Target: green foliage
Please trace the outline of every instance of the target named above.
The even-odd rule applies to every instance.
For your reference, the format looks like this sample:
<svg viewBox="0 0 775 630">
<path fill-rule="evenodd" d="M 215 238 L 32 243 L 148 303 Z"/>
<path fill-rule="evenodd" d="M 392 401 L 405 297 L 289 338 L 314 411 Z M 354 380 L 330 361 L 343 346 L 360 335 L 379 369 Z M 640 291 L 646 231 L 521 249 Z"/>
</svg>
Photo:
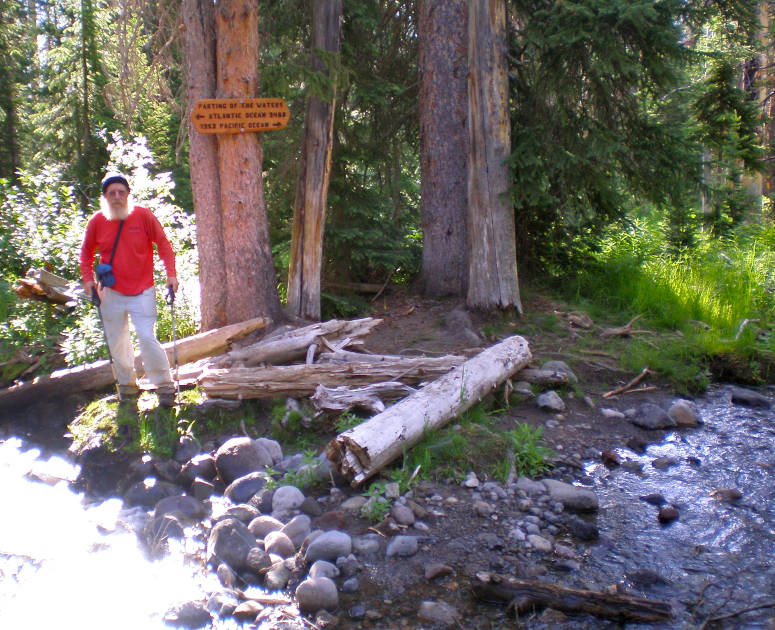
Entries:
<svg viewBox="0 0 775 630">
<path fill-rule="evenodd" d="M 554 455 L 553 451 L 544 445 L 542 437 L 543 428 L 539 426 L 533 427 L 524 423 L 517 423 L 516 428 L 506 432 L 505 437 L 508 444 L 508 448 L 506 460 L 499 463 L 496 476 L 504 482 L 512 467 L 516 475 L 533 478 L 548 470 L 550 466 L 546 460 Z"/>
<path fill-rule="evenodd" d="M 335 428 L 338 434 L 344 432 L 364 422 L 364 419 L 351 412 L 347 411 L 338 416 L 335 422 Z"/>
<path fill-rule="evenodd" d="M 699 391 L 708 384 L 708 366 L 720 357 L 749 357 L 756 354 L 768 365 L 773 351 L 772 335 L 775 307 L 775 229 L 771 223 L 737 228 L 733 238 L 720 240 L 705 233 L 695 233 L 696 248 L 677 253 L 663 241 L 661 225 L 652 222 L 637 221 L 622 230 L 612 231 L 594 262 L 579 272 L 575 279 L 575 294 L 613 313 L 620 312 L 623 320 L 641 313 L 651 326 L 680 333 L 661 342 L 631 343 L 627 350 L 631 367 L 639 369 L 646 365 L 669 376 L 686 391 Z M 745 335 L 743 327 L 747 319 L 756 323 Z M 769 367 L 762 366 L 760 372 L 769 373 Z"/>
<path fill-rule="evenodd" d="M 384 498 L 386 482 L 380 481 L 371 483 L 368 491 L 362 494 L 367 497 L 367 502 L 361 507 L 361 516 L 368 519 L 373 522 L 380 522 L 386 517 L 390 510 L 390 504 L 388 500 Z"/>
</svg>

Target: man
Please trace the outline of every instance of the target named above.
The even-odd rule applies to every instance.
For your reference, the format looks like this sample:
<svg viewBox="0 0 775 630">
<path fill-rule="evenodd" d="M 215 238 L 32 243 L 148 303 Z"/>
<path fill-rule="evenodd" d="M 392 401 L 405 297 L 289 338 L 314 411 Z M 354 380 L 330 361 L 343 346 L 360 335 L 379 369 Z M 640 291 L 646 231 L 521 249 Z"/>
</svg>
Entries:
<svg viewBox="0 0 775 630">
<path fill-rule="evenodd" d="M 145 374 L 156 388 L 160 406 L 171 407 L 175 402 L 169 360 L 155 333 L 157 312 L 153 273 L 154 243 L 166 270 L 168 287 L 174 294 L 178 288 L 173 251 L 160 223 L 148 209 L 130 203 L 128 178 L 119 173 L 107 173 L 102 182 L 102 196 L 100 200 L 100 210 L 94 213 L 88 222 L 80 253 L 80 267 L 84 291 L 90 296 L 97 292 L 106 338 L 112 358 L 113 369 L 121 401 L 136 401 L 138 389 L 134 364 L 134 351 L 130 340 L 129 321 L 130 316 L 137 337 Z M 106 286 L 94 277 L 95 252 L 99 252 L 99 263 L 111 265 L 114 282 L 104 280 L 112 286 Z"/>
</svg>

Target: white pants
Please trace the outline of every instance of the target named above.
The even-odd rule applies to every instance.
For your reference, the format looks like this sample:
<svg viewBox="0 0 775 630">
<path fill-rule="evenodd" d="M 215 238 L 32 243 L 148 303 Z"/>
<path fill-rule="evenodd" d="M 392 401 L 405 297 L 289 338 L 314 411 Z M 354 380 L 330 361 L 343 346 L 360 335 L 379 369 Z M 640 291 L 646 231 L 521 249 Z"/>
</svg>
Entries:
<svg viewBox="0 0 775 630">
<path fill-rule="evenodd" d="M 107 339 L 112 358 L 113 370 L 120 394 L 132 394 L 138 391 L 133 349 L 130 337 L 129 322 L 130 317 L 137 337 L 145 375 L 156 388 L 159 393 L 169 393 L 175 391 L 170 374 L 170 366 L 168 357 L 155 335 L 155 326 L 157 315 L 155 289 L 152 287 L 135 296 L 125 296 L 109 288 L 105 289 L 100 307 Z"/>
</svg>

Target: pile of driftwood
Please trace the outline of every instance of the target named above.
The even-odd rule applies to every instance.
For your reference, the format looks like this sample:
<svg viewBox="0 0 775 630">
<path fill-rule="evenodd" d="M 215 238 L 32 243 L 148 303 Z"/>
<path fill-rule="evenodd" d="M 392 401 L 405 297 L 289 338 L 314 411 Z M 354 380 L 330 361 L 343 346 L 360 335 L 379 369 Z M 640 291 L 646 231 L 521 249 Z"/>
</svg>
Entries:
<svg viewBox="0 0 775 630">
<path fill-rule="evenodd" d="M 365 339 L 382 320 L 371 318 L 352 320 L 333 320 L 296 328 L 283 327 L 270 331 L 251 343 L 244 340 L 270 328 L 270 321 L 258 318 L 176 341 L 179 364 L 176 375 L 182 385 L 196 384 L 209 399 L 240 400 L 277 397 L 309 398 L 319 413 L 339 413 L 356 407 L 376 416 L 337 437 L 326 446 L 327 456 L 354 485 L 360 484 L 418 442 L 426 429 L 442 427 L 520 371 L 520 380 L 562 382 L 566 374 L 525 369 L 531 357 L 527 342 L 520 336 L 511 337 L 469 358 L 457 355 L 429 356 L 378 355 L 363 351 Z M 49 397 L 54 398 L 80 391 L 94 391 L 110 387 L 114 380 L 109 362 L 103 361 L 60 371 L 0 390 L 0 409 L 21 406 Z M 25 286 L 35 286 L 35 296 L 50 296 L 54 290 L 44 276 L 35 275 Z M 139 356 L 135 358 L 138 375 L 143 373 Z M 166 343 L 165 348 L 173 361 L 173 345 Z M 392 407 L 385 404 L 401 399 Z"/>
</svg>

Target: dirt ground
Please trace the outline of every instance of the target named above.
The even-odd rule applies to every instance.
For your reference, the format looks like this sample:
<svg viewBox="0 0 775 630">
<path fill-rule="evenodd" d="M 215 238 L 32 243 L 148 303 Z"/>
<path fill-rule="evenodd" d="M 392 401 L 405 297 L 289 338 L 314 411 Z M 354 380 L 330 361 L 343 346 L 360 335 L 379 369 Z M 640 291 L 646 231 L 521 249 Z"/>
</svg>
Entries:
<svg viewBox="0 0 775 630">
<path fill-rule="evenodd" d="M 642 430 L 628 422 L 606 418 L 601 412 L 601 408 L 625 411 L 646 402 L 663 403 L 673 397 L 668 385 L 650 375 L 638 385 L 653 388 L 645 392 L 633 391 L 605 398 L 605 394 L 631 381 L 637 374 L 621 368 L 615 350 L 629 341 L 625 338 L 605 343 L 600 337 L 601 330 L 607 327 L 622 326 L 625 322 L 604 326 L 592 324 L 591 328 L 585 329 L 572 324 L 582 314 L 571 312 L 577 318 L 569 317 L 567 309 L 542 297 L 529 299 L 523 303 L 523 316 L 504 314 L 487 315 L 467 312 L 460 300 L 433 300 L 405 293 L 395 293 L 377 302 L 373 315 L 384 320 L 367 338 L 366 349 L 376 353 L 413 355 L 426 353 L 430 356 L 458 353 L 471 354 L 513 333 L 527 338 L 532 355 L 531 367 L 539 367 L 548 360 L 564 360 L 580 379 L 575 391 L 562 394 L 568 409 L 548 427 L 543 425 L 554 415 L 537 408 L 532 400 L 510 407 L 508 416 L 522 422 L 544 426 L 543 435 L 547 443 L 558 452 L 583 455 L 592 450 L 602 451 L 617 446 L 646 444 L 655 438 L 654 433 Z M 462 309 L 470 319 L 470 329 L 481 337 L 478 343 L 465 331 L 457 314 Z"/>
<path fill-rule="evenodd" d="M 554 463 L 577 478 L 584 476 L 581 460 L 599 458 L 602 451 L 627 446 L 639 451 L 662 437 L 661 432 L 645 431 L 625 420 L 606 417 L 601 408 L 625 411 L 646 402 L 667 404 L 673 397 L 668 386 L 650 376 L 639 385 L 650 387 L 649 391 L 604 397 L 606 393 L 631 381 L 637 374 L 621 369 L 616 354 L 617 344 L 627 343 L 626 338 L 611 343 L 600 340 L 602 326 L 593 324 L 587 329 L 572 325 L 566 309 L 541 298 L 524 303 L 524 316 L 467 314 L 470 319 L 460 315 L 460 301 L 431 300 L 399 292 L 379 301 L 372 316 L 384 319 L 367 340 L 366 349 L 375 353 L 398 354 L 418 354 L 473 353 L 476 346 L 485 347 L 513 333 L 526 337 L 533 356 L 531 367 L 538 367 L 548 360 L 565 360 L 580 379 L 577 388 L 561 391 L 568 409 L 560 415 L 539 409 L 533 399 L 511 405 L 500 419 L 502 425 L 518 422 L 542 427 L 544 441 L 555 453 Z M 520 577 L 536 577 L 552 570 L 553 558 L 532 559 L 497 546 L 489 548 L 487 540 L 507 538 L 508 524 L 521 516 L 508 502 L 498 504 L 497 520 L 478 517 L 472 509 L 472 492 L 456 484 L 423 482 L 414 489 L 419 502 L 435 495 L 444 497 L 444 518 L 429 519 L 430 530 L 419 554 L 407 561 L 381 560 L 366 564 L 361 575 L 361 589 L 356 595 L 343 597 L 343 607 L 362 602 L 374 615 L 373 621 L 349 622 L 345 613 L 339 617 L 347 628 L 417 627 L 416 613 L 420 600 L 432 599 L 455 605 L 466 628 L 516 628 L 525 626 L 507 618 L 502 608 L 476 604 L 469 590 L 476 573 L 493 571 Z M 453 572 L 441 580 L 426 580 L 423 568 L 434 562 L 448 565 Z M 567 627 L 608 627 L 600 620 L 588 616 Z M 368 523 L 361 519 L 348 527 L 353 535 L 367 531 Z M 550 619 L 545 627 L 566 627 Z M 478 344 L 471 335 L 471 331 L 481 336 Z M 627 322 L 611 323 L 607 326 L 621 326 Z M 567 578 L 572 584 L 578 577 L 571 575 Z M 609 585 L 596 585 L 602 590 Z"/>
</svg>

